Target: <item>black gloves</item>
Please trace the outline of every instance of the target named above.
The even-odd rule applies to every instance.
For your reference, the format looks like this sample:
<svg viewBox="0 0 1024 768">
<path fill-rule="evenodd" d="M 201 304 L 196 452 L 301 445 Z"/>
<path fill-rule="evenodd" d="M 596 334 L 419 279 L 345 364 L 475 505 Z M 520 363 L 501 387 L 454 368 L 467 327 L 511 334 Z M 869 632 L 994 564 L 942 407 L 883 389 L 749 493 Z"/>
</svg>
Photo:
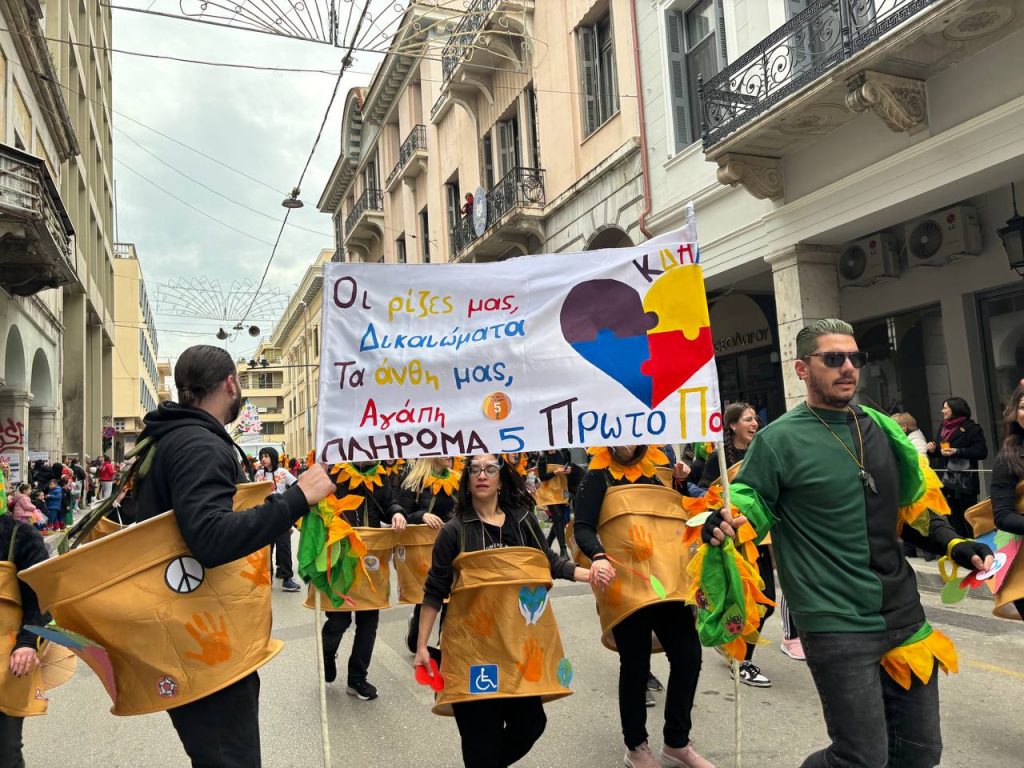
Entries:
<svg viewBox="0 0 1024 768">
<path fill-rule="evenodd" d="M 701 534 L 702 540 L 705 544 L 709 544 L 713 541 L 715 529 L 720 527 L 724 520 L 722 510 L 714 510 L 705 521 L 702 527 Z"/>
<path fill-rule="evenodd" d="M 988 557 L 994 554 L 988 546 L 980 542 L 968 539 L 964 540 L 952 547 L 949 555 L 956 564 L 970 571 L 975 570 L 975 566 L 972 562 L 972 557 L 976 555 L 983 561 Z"/>
</svg>

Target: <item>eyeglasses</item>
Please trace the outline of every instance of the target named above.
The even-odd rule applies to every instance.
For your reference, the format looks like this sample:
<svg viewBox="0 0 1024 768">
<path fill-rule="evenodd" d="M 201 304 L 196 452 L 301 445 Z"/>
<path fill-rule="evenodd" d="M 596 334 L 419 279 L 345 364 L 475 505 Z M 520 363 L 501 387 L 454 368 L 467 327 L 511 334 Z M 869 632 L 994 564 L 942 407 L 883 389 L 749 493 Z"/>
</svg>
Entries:
<svg viewBox="0 0 1024 768">
<path fill-rule="evenodd" d="M 469 471 L 470 476 L 477 476 L 482 473 L 489 477 L 496 477 L 500 471 L 500 465 L 496 463 L 490 463 L 486 465 L 470 464 Z"/>
<path fill-rule="evenodd" d="M 841 368 L 848 358 L 853 367 L 857 369 L 863 368 L 868 361 L 869 356 L 867 352 L 863 351 L 847 352 L 834 352 L 812 353 L 806 357 L 820 357 L 824 365 L 829 368 L 836 369 Z"/>
</svg>

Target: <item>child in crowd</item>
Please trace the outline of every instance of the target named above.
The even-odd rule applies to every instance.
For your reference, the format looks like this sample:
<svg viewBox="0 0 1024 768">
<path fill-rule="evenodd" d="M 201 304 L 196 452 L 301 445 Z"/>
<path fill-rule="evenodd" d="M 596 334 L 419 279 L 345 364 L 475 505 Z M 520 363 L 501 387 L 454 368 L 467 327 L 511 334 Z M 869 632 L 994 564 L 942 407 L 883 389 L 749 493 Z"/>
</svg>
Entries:
<svg viewBox="0 0 1024 768">
<path fill-rule="evenodd" d="M 64 500 L 64 493 L 58 483 L 57 479 L 51 478 L 48 484 L 48 490 L 46 494 L 47 520 L 47 528 L 52 531 L 59 530 L 62 526 L 62 518 L 61 517 Z"/>
<path fill-rule="evenodd" d="M 35 525 L 37 510 L 29 495 L 30 485 L 22 483 L 18 486 L 18 490 L 10 498 L 9 505 L 12 516 L 14 519 L 29 525 Z"/>
<path fill-rule="evenodd" d="M 63 494 L 62 499 L 59 523 L 61 529 L 73 522 L 72 513 L 72 504 L 73 500 L 72 485 L 71 479 L 65 475 L 59 479 L 58 484 Z"/>
<path fill-rule="evenodd" d="M 41 489 L 36 489 L 32 491 L 32 502 L 36 509 L 37 513 L 35 519 L 35 525 L 36 529 L 43 531 L 47 528 L 48 510 L 45 498 L 45 492 Z"/>
</svg>

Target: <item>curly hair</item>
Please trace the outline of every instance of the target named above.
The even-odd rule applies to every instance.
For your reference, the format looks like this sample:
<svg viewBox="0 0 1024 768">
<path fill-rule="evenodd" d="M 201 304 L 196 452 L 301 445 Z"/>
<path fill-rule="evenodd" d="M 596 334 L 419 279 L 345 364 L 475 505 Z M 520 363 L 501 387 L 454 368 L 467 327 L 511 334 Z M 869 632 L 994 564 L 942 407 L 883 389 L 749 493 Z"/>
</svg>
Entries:
<svg viewBox="0 0 1024 768">
<path fill-rule="evenodd" d="M 1020 425 L 1018 416 L 1020 405 L 1024 397 L 1024 384 L 1017 387 L 1011 395 L 1003 415 L 1003 431 L 1004 437 L 999 456 L 1006 461 L 1010 469 L 1019 477 L 1024 477 L 1024 428 Z"/>
</svg>

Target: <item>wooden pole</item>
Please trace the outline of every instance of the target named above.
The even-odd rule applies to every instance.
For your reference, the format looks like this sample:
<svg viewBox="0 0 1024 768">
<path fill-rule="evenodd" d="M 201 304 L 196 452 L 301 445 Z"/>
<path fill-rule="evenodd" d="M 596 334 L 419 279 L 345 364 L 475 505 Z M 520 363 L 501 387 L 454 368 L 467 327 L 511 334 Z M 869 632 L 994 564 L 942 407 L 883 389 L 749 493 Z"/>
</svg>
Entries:
<svg viewBox="0 0 1024 768">
<path fill-rule="evenodd" d="M 316 664 L 318 671 L 321 731 L 323 762 L 323 768 L 331 768 L 332 761 L 327 712 L 326 682 L 325 675 L 323 649 L 323 642 L 321 632 L 321 623 L 322 611 L 320 590 L 314 587 L 315 602 L 314 619 L 314 630 L 316 650 Z"/>
<path fill-rule="evenodd" d="M 734 721 L 736 768 L 742 768 L 742 710 L 739 662 L 733 658 L 731 663 L 734 683 Z M 723 443 L 717 450 L 720 478 L 722 488 L 723 508 L 727 514 L 731 514 L 731 503 L 730 482 L 728 474 L 728 467 Z"/>
</svg>

